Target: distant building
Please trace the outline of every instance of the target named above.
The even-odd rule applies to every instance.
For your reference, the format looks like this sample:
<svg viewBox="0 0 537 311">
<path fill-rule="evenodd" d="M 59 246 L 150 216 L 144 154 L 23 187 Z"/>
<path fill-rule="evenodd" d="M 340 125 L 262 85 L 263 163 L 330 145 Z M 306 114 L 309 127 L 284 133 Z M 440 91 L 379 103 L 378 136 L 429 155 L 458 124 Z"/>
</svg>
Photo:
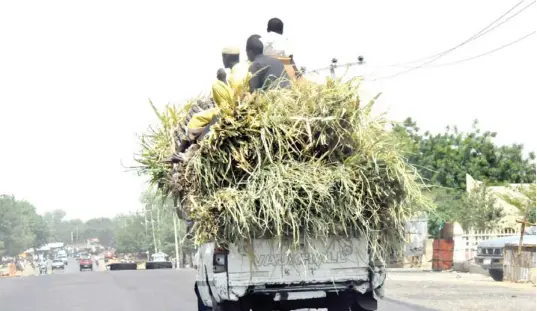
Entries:
<svg viewBox="0 0 537 311">
<path fill-rule="evenodd" d="M 491 186 L 487 187 L 487 192 L 495 197 L 497 205 L 502 209 L 504 216 L 499 220 L 497 229 L 504 230 L 511 230 L 514 232 L 520 231 L 520 224 L 515 221 L 521 218 L 522 215 L 519 209 L 515 206 L 507 202 L 503 197 L 510 197 L 522 199 L 528 199 L 525 195 L 514 189 L 521 187 L 529 187 L 531 184 L 511 184 L 507 186 Z M 477 181 L 470 175 L 466 173 L 466 190 L 468 194 L 476 187 L 483 185 L 483 182 Z"/>
</svg>

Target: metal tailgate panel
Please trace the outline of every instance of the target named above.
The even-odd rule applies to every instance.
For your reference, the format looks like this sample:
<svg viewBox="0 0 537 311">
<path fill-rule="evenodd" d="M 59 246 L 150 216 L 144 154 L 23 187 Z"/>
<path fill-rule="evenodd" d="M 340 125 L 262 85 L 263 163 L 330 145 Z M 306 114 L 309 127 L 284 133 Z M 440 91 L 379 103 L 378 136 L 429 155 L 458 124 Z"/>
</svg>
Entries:
<svg viewBox="0 0 537 311">
<path fill-rule="evenodd" d="M 325 241 L 319 240 L 312 240 L 298 250 L 290 251 L 288 246 L 279 247 L 273 240 L 265 239 L 255 240 L 253 244 L 248 246 L 240 245 L 230 245 L 228 259 L 228 274 L 230 286 L 242 286 L 272 284 L 294 284 L 303 282 L 312 283 L 321 283 L 351 280 L 368 280 L 369 263 L 367 251 L 367 241 L 354 238 L 347 239 L 339 238 L 332 238 Z"/>
</svg>

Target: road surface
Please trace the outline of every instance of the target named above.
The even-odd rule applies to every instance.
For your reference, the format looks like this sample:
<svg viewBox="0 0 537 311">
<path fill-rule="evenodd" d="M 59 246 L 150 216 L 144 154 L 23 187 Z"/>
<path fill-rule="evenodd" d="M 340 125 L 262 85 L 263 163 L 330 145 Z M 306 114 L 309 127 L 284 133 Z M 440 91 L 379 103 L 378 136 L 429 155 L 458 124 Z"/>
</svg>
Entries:
<svg viewBox="0 0 537 311">
<path fill-rule="evenodd" d="M 80 272 L 75 261 L 71 261 L 65 271 L 59 271 L 49 275 L 24 277 L 7 279 L 0 279 L 0 301 L 2 310 L 19 311 L 56 311 L 60 310 L 79 311 L 173 311 L 197 311 L 196 298 L 193 291 L 194 271 L 188 270 L 146 270 L 124 271 Z M 425 311 L 431 309 L 416 307 L 395 301 L 388 300 L 380 302 L 380 310 L 417 311 Z"/>
</svg>

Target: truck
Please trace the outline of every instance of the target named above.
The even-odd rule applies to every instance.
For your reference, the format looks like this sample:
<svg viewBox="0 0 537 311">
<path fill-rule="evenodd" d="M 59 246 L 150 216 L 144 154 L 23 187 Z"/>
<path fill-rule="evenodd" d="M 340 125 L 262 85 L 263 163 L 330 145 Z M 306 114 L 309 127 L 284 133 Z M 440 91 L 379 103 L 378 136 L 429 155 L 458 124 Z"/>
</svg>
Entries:
<svg viewBox="0 0 537 311">
<path fill-rule="evenodd" d="M 100 253 L 103 249 L 103 248 L 98 238 L 92 238 L 87 240 L 86 247 L 87 251 L 92 254 L 96 254 Z"/>
<path fill-rule="evenodd" d="M 506 244 L 519 244 L 521 235 L 515 235 L 511 236 L 503 237 L 481 241 L 478 245 L 477 250 L 477 254 L 475 258 L 475 262 L 488 272 L 492 279 L 499 282 L 503 281 L 503 249 Z M 535 226 L 532 226 L 525 231 L 523 237 L 523 244 L 536 244 L 537 240 Z"/>
<path fill-rule="evenodd" d="M 158 252 L 151 255 L 151 261 L 146 262 L 146 269 L 163 269 L 167 268 L 169 269 L 173 268 L 173 263 L 167 260 L 168 255 L 162 252 Z"/>
<path fill-rule="evenodd" d="M 310 240 L 294 248 L 285 247 L 272 239 L 257 239 L 248 244 L 240 243 L 230 244 L 226 247 L 218 247 L 215 242 L 204 243 L 199 248 L 194 265 L 197 267 L 195 290 L 198 300 L 198 310 L 239 311 L 249 310 L 258 311 L 326 308 L 330 311 L 348 311 L 377 310 L 377 300 L 383 296 L 383 286 L 386 276 L 386 271 L 383 265 L 374 262 L 366 239 L 354 238 L 333 237 L 322 240 Z"/>
</svg>

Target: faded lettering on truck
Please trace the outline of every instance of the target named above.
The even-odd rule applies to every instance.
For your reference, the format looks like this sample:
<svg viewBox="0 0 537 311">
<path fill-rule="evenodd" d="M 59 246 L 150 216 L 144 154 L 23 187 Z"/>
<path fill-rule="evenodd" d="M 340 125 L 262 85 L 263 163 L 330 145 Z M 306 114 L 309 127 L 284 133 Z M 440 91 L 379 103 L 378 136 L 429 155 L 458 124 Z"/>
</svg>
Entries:
<svg viewBox="0 0 537 311">
<path fill-rule="evenodd" d="M 326 253 L 318 254 L 312 253 L 306 253 L 292 254 L 288 255 L 279 253 L 263 254 L 255 254 L 255 265 L 261 267 L 266 266 L 295 265 L 319 265 L 329 263 L 345 263 L 349 261 L 349 254 L 342 252 L 330 252 Z"/>
</svg>

